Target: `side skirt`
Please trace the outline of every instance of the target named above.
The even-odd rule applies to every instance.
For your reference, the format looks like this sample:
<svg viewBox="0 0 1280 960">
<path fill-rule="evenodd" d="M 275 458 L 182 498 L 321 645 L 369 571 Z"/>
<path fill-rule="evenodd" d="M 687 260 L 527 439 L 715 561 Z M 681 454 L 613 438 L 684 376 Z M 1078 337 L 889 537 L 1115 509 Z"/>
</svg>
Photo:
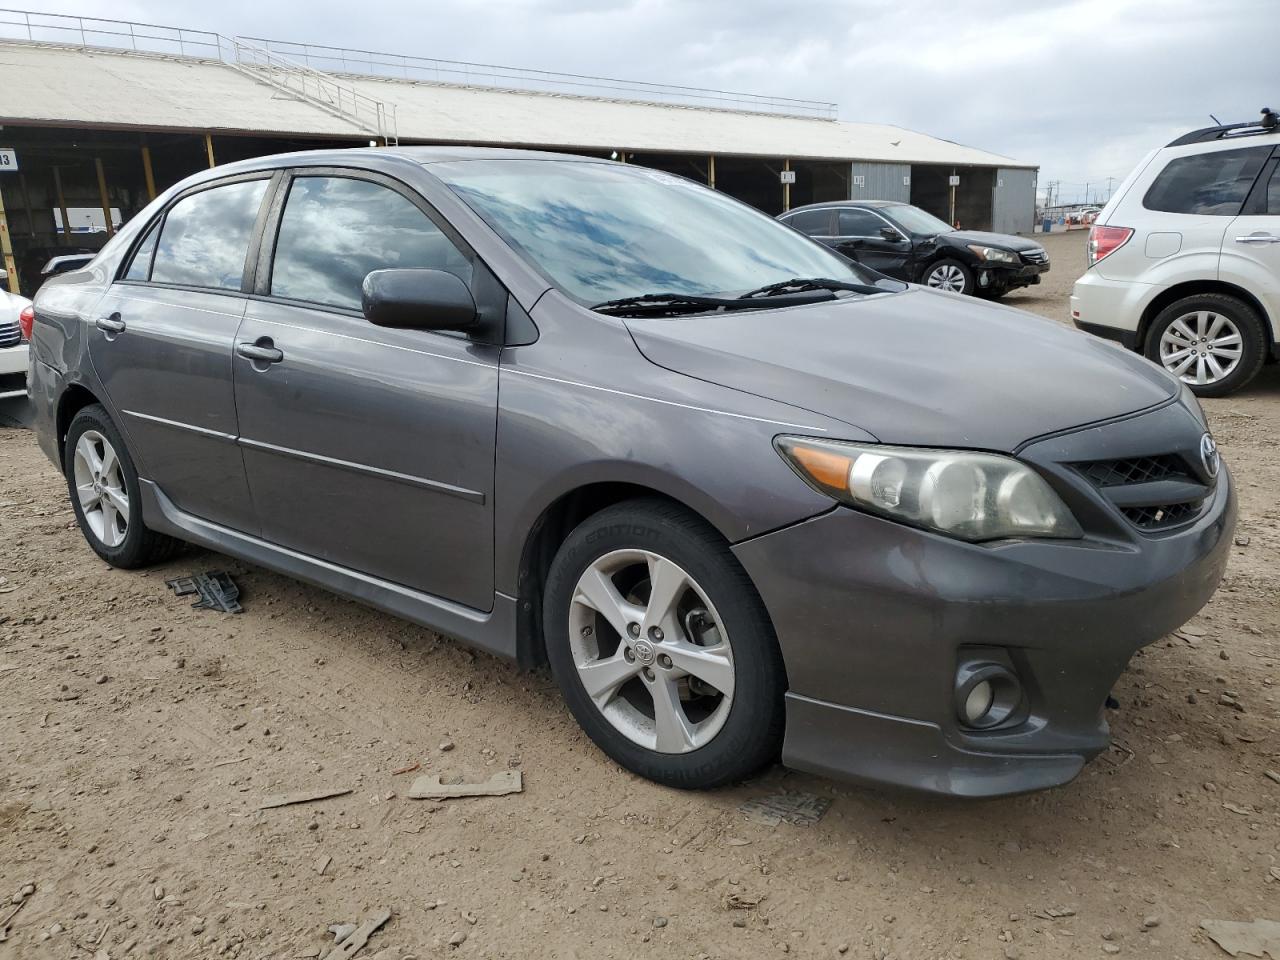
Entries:
<svg viewBox="0 0 1280 960">
<path fill-rule="evenodd" d="M 471 646 L 500 657 L 513 659 L 517 658 L 516 600 L 495 592 L 493 611 L 486 613 L 284 548 L 193 516 L 178 509 L 152 481 L 139 478 L 146 526 L 155 531 L 236 557 L 358 601 L 385 612 L 455 638 Z"/>
</svg>

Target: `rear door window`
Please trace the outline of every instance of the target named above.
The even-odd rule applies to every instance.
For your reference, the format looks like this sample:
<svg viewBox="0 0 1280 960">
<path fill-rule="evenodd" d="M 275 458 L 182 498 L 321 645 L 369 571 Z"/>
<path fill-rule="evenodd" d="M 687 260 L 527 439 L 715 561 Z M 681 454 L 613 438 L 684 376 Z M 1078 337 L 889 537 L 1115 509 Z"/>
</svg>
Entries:
<svg viewBox="0 0 1280 960">
<path fill-rule="evenodd" d="M 366 274 L 379 269 L 432 269 L 451 272 L 470 284 L 473 264 L 420 208 L 403 195 L 384 185 L 365 180 L 336 176 L 299 176 L 293 180 L 280 222 L 269 289 L 272 296 L 358 311 L 361 307 L 361 289 Z"/>
<path fill-rule="evenodd" d="M 799 212 L 783 220 L 786 224 L 810 236 L 825 236 L 830 235 L 830 210 L 811 210 Z"/>
<path fill-rule="evenodd" d="M 248 249 L 257 216 L 269 183 L 267 179 L 226 184 L 201 191 L 179 200 L 166 214 L 155 251 L 150 278 L 152 282 L 234 291 L 241 289 Z M 138 280 L 131 266 L 129 278 Z"/>
<path fill-rule="evenodd" d="M 1272 149 L 1268 146 L 1211 152 L 1172 160 L 1157 177 L 1147 192 L 1143 204 L 1148 210 L 1185 214 L 1219 216 L 1237 216 L 1261 168 Z"/>
<path fill-rule="evenodd" d="M 878 216 L 866 210 L 854 208 L 840 210 L 838 217 L 838 235 L 842 237 L 879 237 L 881 229 L 888 224 Z"/>
</svg>

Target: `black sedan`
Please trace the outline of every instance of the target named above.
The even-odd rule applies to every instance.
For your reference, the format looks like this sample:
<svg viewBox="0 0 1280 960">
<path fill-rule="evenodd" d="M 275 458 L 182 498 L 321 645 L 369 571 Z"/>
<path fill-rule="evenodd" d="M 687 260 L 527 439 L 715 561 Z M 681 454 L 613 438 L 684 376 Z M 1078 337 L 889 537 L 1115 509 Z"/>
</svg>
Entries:
<svg viewBox="0 0 1280 960">
<path fill-rule="evenodd" d="M 842 253 L 849 258 L 890 277 L 950 291 L 996 299 L 1010 290 L 1039 283 L 1041 274 L 1049 271 L 1049 258 L 1044 248 L 1034 241 L 1011 235 L 953 229 L 940 219 L 911 204 L 887 201 L 848 201 L 806 205 L 782 214 L 781 221 Z"/>
</svg>

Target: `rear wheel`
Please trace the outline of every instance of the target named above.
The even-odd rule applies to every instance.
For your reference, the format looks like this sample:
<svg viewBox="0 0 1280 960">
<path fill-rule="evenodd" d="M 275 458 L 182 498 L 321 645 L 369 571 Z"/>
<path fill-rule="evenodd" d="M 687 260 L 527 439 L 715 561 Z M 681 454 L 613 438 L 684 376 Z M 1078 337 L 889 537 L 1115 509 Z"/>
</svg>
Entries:
<svg viewBox="0 0 1280 960">
<path fill-rule="evenodd" d="M 1223 294 L 1203 294 L 1187 297 L 1168 306 L 1157 315 L 1148 332 L 1145 354 L 1190 387 L 1198 396 L 1219 397 L 1233 392 L 1250 382 L 1261 368 L 1266 356 L 1263 327 L 1255 311 L 1240 299 Z"/>
<path fill-rule="evenodd" d="M 722 538 L 702 521 L 674 505 L 659 500 L 636 500 L 613 506 L 585 520 L 566 540 L 551 566 L 544 606 L 544 630 L 550 667 L 572 713 L 593 741 L 618 763 L 637 774 L 676 788 L 708 788 L 741 779 L 776 757 L 782 741 L 785 673 L 773 631 L 759 596 Z"/>
<path fill-rule="evenodd" d="M 924 282 L 930 287 L 960 294 L 970 294 L 974 288 L 974 280 L 972 272 L 965 264 L 953 259 L 942 259 L 926 268 Z"/>
<path fill-rule="evenodd" d="M 64 472 L 77 522 L 87 542 L 100 557 L 113 566 L 124 568 L 136 568 L 163 561 L 174 555 L 181 546 L 181 542 L 149 530 L 142 521 L 140 488 L 135 468 L 124 442 L 103 406 L 95 403 L 79 411 L 68 428 L 64 456 Z"/>
</svg>

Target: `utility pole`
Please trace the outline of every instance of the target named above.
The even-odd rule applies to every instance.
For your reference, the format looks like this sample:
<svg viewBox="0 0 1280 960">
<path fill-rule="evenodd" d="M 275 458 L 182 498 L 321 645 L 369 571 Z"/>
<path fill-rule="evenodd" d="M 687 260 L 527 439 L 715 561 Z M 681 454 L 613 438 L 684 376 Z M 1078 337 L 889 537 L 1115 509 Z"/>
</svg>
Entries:
<svg viewBox="0 0 1280 960">
<path fill-rule="evenodd" d="M 1112 184 L 1115 178 L 1111 177 L 1107 177 L 1107 203 L 1111 199 L 1112 193 Z"/>
</svg>

